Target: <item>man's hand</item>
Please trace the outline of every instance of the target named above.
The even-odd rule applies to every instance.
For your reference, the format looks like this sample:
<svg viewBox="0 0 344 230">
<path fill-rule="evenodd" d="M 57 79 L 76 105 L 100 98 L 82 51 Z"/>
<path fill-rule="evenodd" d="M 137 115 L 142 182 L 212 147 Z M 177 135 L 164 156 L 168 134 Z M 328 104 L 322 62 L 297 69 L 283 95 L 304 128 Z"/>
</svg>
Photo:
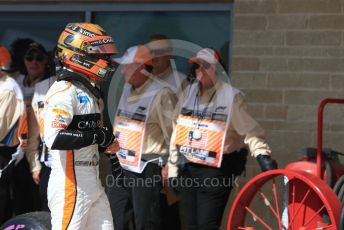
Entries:
<svg viewBox="0 0 344 230">
<path fill-rule="evenodd" d="M 256 157 L 256 158 L 261 168 L 262 172 L 264 172 L 270 170 L 277 169 L 277 162 L 274 160 L 268 155 L 263 155 L 261 154 Z"/>
<path fill-rule="evenodd" d="M 161 173 L 163 181 L 167 181 L 168 179 L 168 165 L 167 164 L 162 168 Z"/>
<path fill-rule="evenodd" d="M 112 132 L 112 128 L 107 127 L 103 127 L 103 128 L 97 130 L 96 133 L 96 143 L 100 144 L 98 145 L 105 148 L 106 147 L 110 146 L 113 142 L 115 138 Z"/>
<path fill-rule="evenodd" d="M 116 154 L 117 150 L 118 152 L 120 148 L 119 143 L 116 139 L 115 139 L 111 145 L 106 148 L 105 153 L 108 154 Z"/>
<path fill-rule="evenodd" d="M 37 170 L 32 172 L 32 177 L 35 183 L 38 184 L 40 183 L 40 170 Z"/>
</svg>

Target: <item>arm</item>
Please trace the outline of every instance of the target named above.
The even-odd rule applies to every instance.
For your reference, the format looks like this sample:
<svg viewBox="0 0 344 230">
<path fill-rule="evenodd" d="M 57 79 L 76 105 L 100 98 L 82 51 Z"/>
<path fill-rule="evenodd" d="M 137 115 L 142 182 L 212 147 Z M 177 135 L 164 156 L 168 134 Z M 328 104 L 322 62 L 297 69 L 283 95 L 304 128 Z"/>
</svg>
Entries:
<svg viewBox="0 0 344 230">
<path fill-rule="evenodd" d="M 39 130 L 39 126 L 34 114 L 32 108 L 29 108 L 29 111 L 27 108 L 28 126 L 28 143 L 27 147 L 25 147 L 24 151 L 30 167 L 30 171 L 32 172 L 41 170 L 41 164 L 39 160 L 39 147 L 40 141 Z"/>
<path fill-rule="evenodd" d="M 73 119 L 74 112 L 74 108 L 73 104 L 75 103 L 75 96 L 71 94 L 73 91 L 71 89 L 72 85 L 70 83 L 64 87 L 66 88 L 57 89 L 49 95 L 48 94 L 43 113 L 44 121 L 44 139 L 46 144 L 48 148 L 53 149 L 65 149 L 65 145 L 61 142 L 64 141 L 68 149 L 73 149 L 70 142 L 74 142 L 73 137 L 69 138 L 65 138 L 59 134 L 60 132 L 64 132 Z"/>
<path fill-rule="evenodd" d="M 252 155 L 256 158 L 263 172 L 268 170 L 277 168 L 277 164 L 276 161 L 272 160 L 270 156 L 271 152 L 270 148 L 266 142 L 265 133 L 263 129 L 252 117 L 248 112 L 246 103 L 243 96 L 241 94 L 237 94 L 234 99 L 232 110 L 232 117 L 231 122 L 233 126 L 237 133 L 241 135 L 245 135 L 245 139 L 244 141 L 248 146 Z"/>
<path fill-rule="evenodd" d="M 168 169 L 168 178 L 178 177 L 178 161 L 179 159 L 178 154 L 179 154 L 175 145 L 174 146 L 174 142 L 176 137 L 176 132 L 175 125 L 176 127 L 176 122 L 174 119 L 173 126 L 174 128 L 172 133 L 170 145 L 170 151 L 168 161 L 168 165 L 167 163 Z"/>
<path fill-rule="evenodd" d="M 37 83 L 35 86 L 35 91 L 32 100 L 32 105 L 31 103 L 32 108 L 28 114 L 28 133 L 29 137 L 28 142 L 28 148 L 25 149 L 25 155 L 28 161 L 34 182 L 39 185 L 40 179 L 40 173 L 42 165 L 41 164 L 39 157 L 39 147 L 41 140 L 40 132 L 41 130 L 40 125 L 39 110 L 37 92 Z"/>
<path fill-rule="evenodd" d="M 3 141 L 4 139 L 19 119 L 21 114 L 21 113 L 17 111 L 17 109 L 20 105 L 19 106 L 20 102 L 17 99 L 14 93 L 14 92 L 6 90 L 7 91 L 0 92 L 0 141 Z"/>
<path fill-rule="evenodd" d="M 44 136 L 46 145 L 52 149 L 66 150 L 71 149 L 79 149 L 90 145 L 97 144 L 103 147 L 106 147 L 113 142 L 113 135 L 110 129 L 104 128 L 89 131 L 69 130 L 67 129 L 73 118 L 75 105 L 77 102 L 76 93 L 71 88 L 66 90 L 61 90 L 50 97 L 48 96 L 43 114 L 44 118 Z"/>
<path fill-rule="evenodd" d="M 264 155 L 270 155 L 271 151 L 266 141 L 265 136 L 265 132 L 262 127 L 258 124 L 248 112 L 247 109 L 247 105 L 242 94 L 237 94 L 234 99 L 233 104 L 231 118 L 231 123 L 235 131 L 240 135 L 245 136 L 245 140 L 244 141 L 248 146 L 252 155 L 252 156 L 256 157 L 261 154 Z"/>
<path fill-rule="evenodd" d="M 173 127 L 173 130 L 170 141 L 169 155 L 168 162 L 167 167 L 168 165 L 168 176 L 169 178 L 173 178 L 178 176 L 178 168 L 179 154 L 177 150 L 176 145 L 174 145 L 175 140 L 176 136 L 176 125 L 177 119 L 179 115 L 181 110 L 182 104 L 184 101 L 184 95 L 185 94 L 181 93 L 177 103 L 174 110 L 173 115 L 172 123 Z"/>
</svg>

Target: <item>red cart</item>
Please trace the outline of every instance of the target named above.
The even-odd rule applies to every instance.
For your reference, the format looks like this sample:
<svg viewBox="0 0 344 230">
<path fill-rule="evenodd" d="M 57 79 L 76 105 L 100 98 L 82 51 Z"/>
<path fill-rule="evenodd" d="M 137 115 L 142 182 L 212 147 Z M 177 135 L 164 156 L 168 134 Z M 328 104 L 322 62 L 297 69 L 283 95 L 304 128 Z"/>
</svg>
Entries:
<svg viewBox="0 0 344 230">
<path fill-rule="evenodd" d="M 340 164 L 337 153 L 333 151 L 323 151 L 322 143 L 323 135 L 323 115 L 324 109 L 327 104 L 344 104 L 344 99 L 325 99 L 319 104 L 318 119 L 317 148 L 313 153 L 309 148 L 303 159 L 289 164 L 283 169 L 272 170 L 258 175 L 253 178 L 241 189 L 232 206 L 229 217 L 227 229 L 232 230 L 242 229 L 251 230 L 259 230 L 263 229 L 276 230 L 314 230 L 329 229 L 333 230 L 337 229 L 344 230 L 344 211 L 342 211 L 344 196 L 344 165 Z"/>
</svg>

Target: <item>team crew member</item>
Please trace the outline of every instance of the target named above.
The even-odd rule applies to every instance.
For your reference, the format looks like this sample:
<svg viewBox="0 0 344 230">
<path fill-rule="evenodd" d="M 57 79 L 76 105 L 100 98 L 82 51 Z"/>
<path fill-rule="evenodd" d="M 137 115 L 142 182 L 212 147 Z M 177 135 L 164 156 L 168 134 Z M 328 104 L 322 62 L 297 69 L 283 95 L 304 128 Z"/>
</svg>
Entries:
<svg viewBox="0 0 344 230">
<path fill-rule="evenodd" d="M 44 124 L 44 140 L 51 153 L 51 172 L 48 184 L 48 202 L 51 213 L 52 229 L 113 229 L 113 222 L 110 207 L 99 177 L 99 156 L 98 147 L 108 148 L 107 152 L 117 152 L 118 143 L 114 139 L 111 128 L 102 127 L 100 102 L 102 97 L 96 85 L 96 81 L 102 81 L 113 75 L 114 69 L 109 57 L 117 52 L 113 40 L 99 25 L 88 23 L 69 23 L 59 37 L 57 48 L 57 58 L 61 65 L 57 73 L 57 80 L 48 91 L 43 112 Z"/>
<path fill-rule="evenodd" d="M 44 103 L 46 94 L 48 90 L 55 81 L 57 77 L 53 76 L 49 77 L 35 84 L 35 88 L 34 93 L 32 100 L 32 106 L 38 125 L 39 130 L 35 130 L 34 135 L 40 135 L 37 137 L 35 137 L 40 139 L 40 145 L 39 152 L 40 150 L 39 156 L 40 166 L 41 164 L 40 170 L 33 172 L 33 178 L 36 183 L 39 184 L 39 189 L 42 206 L 42 211 L 49 211 L 47 199 L 47 190 L 48 182 L 50 174 L 51 156 L 49 153 L 49 149 L 46 146 L 43 140 L 44 129 L 43 124 L 44 126 L 43 114 L 42 114 L 44 107 Z"/>
<path fill-rule="evenodd" d="M 39 118 L 41 112 L 42 112 L 44 104 L 44 98 L 48 90 L 55 80 L 55 76 L 50 76 L 50 71 L 48 55 L 45 49 L 41 44 L 33 42 L 29 46 L 27 52 L 25 53 L 24 60 L 25 68 L 27 72 L 27 82 L 31 77 L 31 82 L 30 86 L 22 86 L 27 91 L 25 92 L 33 90 L 33 95 L 27 98 L 28 100 L 32 97 L 31 105 L 32 105 L 33 113 L 29 112 L 32 117 L 36 116 L 36 120 L 34 119 L 30 119 L 29 128 L 29 146 L 26 150 L 26 155 L 28 159 L 34 182 L 39 185 L 40 200 L 41 202 L 43 211 L 49 211 L 47 200 L 47 185 L 50 172 L 50 168 L 45 164 L 48 163 L 48 157 L 45 162 L 42 154 L 44 149 L 46 153 L 44 156 L 47 156 L 47 148 L 43 148 L 43 144 L 41 140 L 43 133 L 43 129 L 39 128 L 42 123 L 42 118 Z M 29 108 L 31 111 L 31 106 Z"/>
<path fill-rule="evenodd" d="M 150 40 L 147 46 L 149 49 L 152 56 L 152 74 L 156 79 L 161 81 L 164 86 L 168 87 L 177 95 L 189 82 L 184 74 L 180 72 L 176 69 L 176 65 L 174 60 L 172 56 L 173 50 L 170 39 L 166 35 L 160 34 L 155 34 L 150 37 Z M 179 199 L 173 191 L 173 189 L 168 187 L 167 178 L 163 175 L 167 173 L 167 167 L 163 167 L 162 174 L 164 178 L 164 187 L 161 194 L 161 204 L 162 228 L 167 230 L 170 229 L 177 230 L 181 228 L 181 225 L 179 216 L 179 207 L 178 203 Z"/>
<path fill-rule="evenodd" d="M 120 230 L 125 229 L 129 221 L 130 213 L 134 213 L 135 229 L 139 230 L 148 229 L 160 229 L 160 212 L 159 208 L 160 196 L 162 185 L 160 178 L 162 161 L 167 160 L 168 154 L 169 139 L 172 131 L 172 124 L 171 117 L 176 101 L 174 94 L 168 87 L 164 87 L 152 78 L 150 74 L 152 62 L 149 50 L 145 47 L 140 45 L 129 48 L 125 53 L 123 57 L 115 60 L 120 64 L 121 71 L 125 78 L 126 83 L 117 109 L 114 127 L 115 136 L 118 138 L 120 149 L 117 154 L 123 169 L 123 184 L 114 183 L 116 185 L 109 188 L 109 196 L 115 225 L 115 229 Z"/>
<path fill-rule="evenodd" d="M 37 185 L 39 181 L 39 176 L 41 165 L 39 159 L 38 149 L 39 145 L 39 126 L 35 119 L 34 113 L 32 109 L 32 99 L 34 95 L 35 87 L 36 84 L 49 76 L 48 63 L 48 57 L 47 52 L 44 47 L 40 44 L 35 42 L 30 43 L 24 56 L 25 74 L 20 75 L 16 80 L 17 80 L 24 94 L 25 103 L 28 116 L 28 127 L 29 131 L 28 138 L 28 146 L 25 150 L 25 155 L 28 160 L 33 179 Z"/>
<path fill-rule="evenodd" d="M 24 40 L 18 39 L 12 44 L 13 50 L 17 52 L 16 46 L 21 46 L 21 52 L 23 53 L 21 57 L 22 62 L 18 67 L 18 62 L 16 65 L 21 74 L 16 79 L 21 88 L 24 96 L 24 100 L 26 108 L 27 120 L 26 124 L 28 129 L 27 140 L 27 145 L 24 149 L 25 155 L 26 156 L 14 169 L 13 190 L 13 194 L 15 202 L 15 214 L 20 214 L 33 211 L 41 210 L 42 206 L 38 184 L 40 175 L 41 165 L 39 158 L 39 145 L 40 141 L 39 134 L 39 128 L 32 106 L 32 100 L 34 93 L 36 83 L 42 80 L 49 75 L 47 53 L 45 49 L 42 45 L 31 40 Z M 19 56 L 17 54 L 13 56 Z"/>
<path fill-rule="evenodd" d="M 11 196 L 12 184 L 13 167 L 12 163 L 15 159 L 23 156 L 21 149 L 25 143 L 20 144 L 22 134 L 26 135 L 27 130 L 22 130 L 25 117 L 24 112 L 24 106 L 23 95 L 19 86 L 15 80 L 8 75 L 11 58 L 10 54 L 6 48 L 0 45 L 0 122 L 0 226 L 7 220 L 11 218 L 13 213 Z"/>
<path fill-rule="evenodd" d="M 159 80 L 161 80 L 163 85 L 170 88 L 173 92 L 177 94 L 180 90 L 188 84 L 188 82 L 185 75 L 177 70 L 174 60 L 171 55 L 172 55 L 173 49 L 171 46 L 171 42 L 167 36 L 161 34 L 157 34 L 151 36 L 148 44 L 147 45 L 151 53 L 152 57 L 152 74 Z"/>
<path fill-rule="evenodd" d="M 265 140 L 264 130 L 259 125 L 247 112 L 243 96 L 237 89 L 220 79 L 220 75 L 225 73 L 220 63 L 220 55 L 216 50 L 207 48 L 199 51 L 196 56 L 189 60 L 195 65 L 196 81 L 185 89 L 176 107 L 177 119 L 171 139 L 170 154 L 168 166 L 168 175 L 170 183 L 181 191 L 181 207 L 188 229 L 219 229 L 223 213 L 231 188 L 230 181 L 235 165 L 243 162 L 231 162 L 233 154 L 238 155 L 244 152 L 237 152 L 240 148 L 240 136 L 245 135 L 245 142 L 248 146 L 253 156 L 257 158 L 263 171 L 276 168 L 276 162 L 270 158 L 271 151 Z M 193 188 L 181 188 L 183 184 L 182 180 L 175 178 L 179 176 L 183 176 L 191 179 L 195 183 Z M 178 174 L 178 166 L 183 160 L 187 162 L 184 166 L 181 175 Z M 217 179 L 217 183 L 209 184 L 213 179 Z"/>
</svg>

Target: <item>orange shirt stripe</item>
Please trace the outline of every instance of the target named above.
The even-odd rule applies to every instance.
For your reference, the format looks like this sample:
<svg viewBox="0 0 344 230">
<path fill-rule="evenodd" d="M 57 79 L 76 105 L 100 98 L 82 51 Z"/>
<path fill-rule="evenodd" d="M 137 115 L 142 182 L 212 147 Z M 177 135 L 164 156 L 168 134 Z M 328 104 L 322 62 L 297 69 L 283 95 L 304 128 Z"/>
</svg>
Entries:
<svg viewBox="0 0 344 230">
<path fill-rule="evenodd" d="M 73 151 L 69 150 L 66 153 L 66 166 L 65 191 L 64 206 L 63 210 L 62 229 L 67 229 L 70 222 L 73 216 L 74 211 L 76 203 L 76 197 L 77 193 L 76 188 L 76 181 L 74 169 L 74 156 Z"/>
<path fill-rule="evenodd" d="M 59 93 L 61 93 L 69 89 L 72 85 L 71 81 L 70 83 L 69 81 L 67 87 L 58 91 L 53 93 L 53 94 L 49 96 L 50 97 L 46 99 L 46 101 L 47 103 L 49 99 L 53 96 Z"/>
</svg>

